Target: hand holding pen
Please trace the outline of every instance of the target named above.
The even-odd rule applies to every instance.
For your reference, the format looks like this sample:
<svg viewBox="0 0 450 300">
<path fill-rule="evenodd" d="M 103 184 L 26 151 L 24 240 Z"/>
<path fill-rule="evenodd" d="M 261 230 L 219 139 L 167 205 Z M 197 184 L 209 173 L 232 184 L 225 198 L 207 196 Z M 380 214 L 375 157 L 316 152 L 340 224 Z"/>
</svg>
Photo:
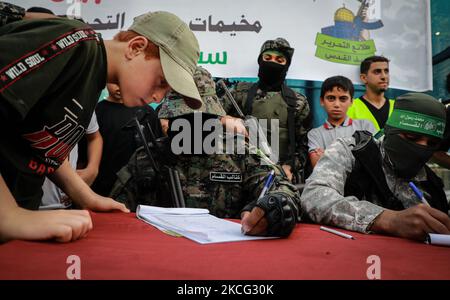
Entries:
<svg viewBox="0 0 450 300">
<path fill-rule="evenodd" d="M 422 203 L 418 205 L 414 205 L 405 209 L 397 211 L 386 209 L 376 218 L 371 228 L 371 231 L 378 233 L 388 234 L 405 238 L 417 240 L 423 242 L 429 233 L 450 234 L 450 219 L 447 214 L 430 206 L 428 202 L 425 199 L 422 192 L 411 182 L 409 185 L 414 192 L 416 196 Z"/>
<path fill-rule="evenodd" d="M 425 198 L 422 192 L 413 182 L 409 182 L 409 186 L 410 186 L 417 197 L 422 203 L 428 206 L 431 206 Z"/>
<path fill-rule="evenodd" d="M 264 210 L 259 207 L 254 207 L 251 212 L 243 212 L 241 217 L 242 231 L 244 234 L 248 234 L 255 235 L 264 233 L 267 229 L 268 224 L 266 218 L 264 218 L 265 213 Z M 264 186 L 258 198 L 258 200 L 265 196 L 270 189 L 274 181 L 275 177 L 275 172 L 273 169 L 268 175 L 265 181 Z"/>
</svg>

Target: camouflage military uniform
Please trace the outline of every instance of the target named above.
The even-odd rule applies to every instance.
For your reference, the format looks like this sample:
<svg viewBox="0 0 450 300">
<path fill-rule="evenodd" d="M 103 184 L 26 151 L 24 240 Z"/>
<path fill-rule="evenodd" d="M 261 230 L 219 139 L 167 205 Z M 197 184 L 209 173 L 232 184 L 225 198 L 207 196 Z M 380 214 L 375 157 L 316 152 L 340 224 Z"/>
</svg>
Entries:
<svg viewBox="0 0 450 300">
<path fill-rule="evenodd" d="M 306 124 L 310 113 L 309 105 L 305 96 L 295 91 L 295 95 L 297 99 L 295 107 L 295 151 L 297 154 L 296 158 L 289 157 L 288 110 L 288 105 L 282 97 L 281 91 L 272 91 L 266 92 L 258 88 L 253 100 L 252 111 L 251 115 L 259 119 L 268 119 L 267 136 L 268 143 L 271 143 L 271 135 L 270 120 L 275 119 L 279 119 L 279 164 L 295 164 L 295 168 L 299 170 L 303 168 L 307 157 L 307 138 L 306 136 L 309 125 Z M 246 104 L 249 91 L 253 84 L 249 82 L 239 82 L 231 92 L 232 95 L 241 109 L 245 113 Z M 293 54 L 293 49 L 289 47 L 289 43 L 280 37 L 275 40 L 270 40 L 265 42 L 262 47 L 260 52 L 260 56 L 264 51 L 272 49 L 276 50 L 281 48 L 290 49 Z M 224 97 L 222 103 L 226 112 L 230 115 L 238 117 L 237 113 L 229 100 Z"/>
<path fill-rule="evenodd" d="M 285 194 L 295 201 L 295 205 L 299 207 L 299 194 L 294 186 L 290 184 L 279 167 L 271 163 L 261 152 L 257 154 L 240 154 L 192 155 L 169 156 L 165 158 L 157 158 L 158 162 L 164 161 L 167 165 L 171 164 L 179 173 L 183 193 L 187 207 L 208 208 L 212 214 L 222 218 L 240 218 L 240 214 L 244 207 L 259 197 L 266 177 L 271 170 L 275 170 L 276 182 L 268 194 L 280 192 Z M 153 169 L 143 148 L 139 148 L 130 160 L 129 164 L 117 173 L 118 179 L 111 193 L 111 197 L 130 206 L 137 204 L 170 206 L 168 199 L 159 199 L 161 194 L 167 195 L 167 191 L 160 193 Z M 250 151 L 248 144 L 245 143 L 246 151 Z"/>
<path fill-rule="evenodd" d="M 152 151 L 160 154 L 155 159 L 161 167 L 170 167 L 178 171 L 184 198 L 187 207 L 202 208 L 208 208 L 212 214 L 222 218 L 240 218 L 242 210 L 249 211 L 256 205 L 268 174 L 274 169 L 276 178 L 265 196 L 281 197 L 288 201 L 290 207 L 287 211 L 296 217 L 290 218 L 291 230 L 294 223 L 299 220 L 299 206 L 300 196 L 296 187 L 289 183 L 282 170 L 279 166 L 275 165 L 259 150 L 251 146 L 245 141 L 243 136 L 225 133 L 223 139 L 226 146 L 232 139 L 234 147 L 244 145 L 245 153 L 235 151 L 231 154 L 222 151 L 209 155 L 174 155 L 171 150 L 168 137 L 161 139 L 160 151 Z M 164 190 L 165 183 L 168 179 L 156 175 L 144 147 L 140 147 L 135 153 L 130 160 L 129 164 L 120 170 L 117 175 L 118 179 L 113 188 L 110 196 L 125 204 L 133 210 L 140 204 L 162 206 L 171 206 L 168 196 L 170 191 Z M 223 111 L 215 94 L 215 85 L 209 73 L 201 68 L 197 68 L 194 77 L 205 105 L 205 112 L 214 115 L 221 115 Z M 168 101 L 158 116 L 165 118 L 181 116 L 194 111 L 183 103 L 182 99 Z M 277 224 L 286 224 L 283 220 Z M 178 96 L 173 92 L 173 98 Z M 279 216 L 284 215 L 281 210 Z"/>
<path fill-rule="evenodd" d="M 0 2 L 0 26 L 16 21 L 20 20 L 24 17 L 25 13 L 25 9 L 21 7 L 8 3 L 4 2 Z"/>
<path fill-rule="evenodd" d="M 344 197 L 344 187 L 349 174 L 351 173 L 355 166 L 355 158 L 351 150 L 355 147 L 355 138 L 339 138 L 327 149 L 316 166 L 312 175 L 307 179 L 305 188 L 301 197 L 301 206 L 307 216 L 315 222 L 323 224 L 327 224 L 351 230 L 367 233 L 370 231 L 370 227 L 378 215 L 382 213 L 384 209 L 376 195 L 372 195 L 371 199 L 358 199 L 354 196 L 350 196 Z M 403 204 L 404 208 L 408 208 L 421 203 L 408 185 L 408 181 L 395 175 L 393 170 L 384 158 L 385 152 L 381 140 L 377 141 L 383 160 L 382 166 L 388 186 L 396 198 Z M 423 168 L 412 180 L 419 183 L 426 180 L 426 174 Z"/>
</svg>

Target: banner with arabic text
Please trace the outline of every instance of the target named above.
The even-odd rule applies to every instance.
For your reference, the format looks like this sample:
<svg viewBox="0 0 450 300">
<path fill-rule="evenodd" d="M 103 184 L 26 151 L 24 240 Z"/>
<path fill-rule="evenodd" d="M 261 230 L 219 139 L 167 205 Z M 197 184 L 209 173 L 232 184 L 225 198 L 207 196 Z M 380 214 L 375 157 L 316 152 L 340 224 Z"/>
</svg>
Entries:
<svg viewBox="0 0 450 300">
<path fill-rule="evenodd" d="M 40 6 L 48 8 L 58 15 L 78 14 L 107 40 L 120 30 L 125 30 L 131 25 L 133 17 L 149 11 L 163 10 L 175 13 L 187 23 L 196 35 L 201 47 L 201 55 L 198 63 L 208 69 L 216 77 L 257 77 L 257 57 L 264 40 L 285 37 L 295 50 L 291 66 L 288 75 L 289 79 L 317 80 L 321 81 L 333 75 L 344 75 L 359 84 L 359 65 L 362 60 L 371 55 L 382 55 L 390 58 L 391 87 L 417 91 L 432 90 L 432 82 L 430 7 L 429 0 L 284 0 L 280 1 L 260 0 L 126 0 L 17 0 L 11 1 L 26 8 L 33 6 Z"/>
</svg>

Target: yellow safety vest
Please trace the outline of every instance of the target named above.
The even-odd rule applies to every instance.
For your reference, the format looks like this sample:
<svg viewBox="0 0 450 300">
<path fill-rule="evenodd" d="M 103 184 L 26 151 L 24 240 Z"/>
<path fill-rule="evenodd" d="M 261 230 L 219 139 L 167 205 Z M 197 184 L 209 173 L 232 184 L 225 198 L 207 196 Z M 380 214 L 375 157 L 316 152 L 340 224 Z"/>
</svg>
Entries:
<svg viewBox="0 0 450 300">
<path fill-rule="evenodd" d="M 371 121 L 374 125 L 375 128 L 377 132 L 380 131 L 380 127 L 377 121 L 363 101 L 359 98 L 355 98 L 353 102 L 352 106 L 348 109 L 347 114 L 349 117 L 355 120 L 358 119 L 365 119 Z M 389 99 L 389 116 L 391 115 L 394 107 L 395 100 L 391 99 Z"/>
</svg>

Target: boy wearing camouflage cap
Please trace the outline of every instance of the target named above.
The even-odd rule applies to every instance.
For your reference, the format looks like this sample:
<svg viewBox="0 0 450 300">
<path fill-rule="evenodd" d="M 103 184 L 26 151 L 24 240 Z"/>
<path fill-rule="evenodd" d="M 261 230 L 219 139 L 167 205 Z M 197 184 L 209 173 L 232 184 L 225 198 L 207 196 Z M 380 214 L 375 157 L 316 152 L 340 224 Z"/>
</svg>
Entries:
<svg viewBox="0 0 450 300">
<path fill-rule="evenodd" d="M 0 28 L 0 117 L 2 130 L 0 146 L 0 240 L 27 239 L 31 240 L 52 239 L 65 242 L 82 238 L 93 226 L 87 210 L 30 212 L 38 207 L 42 193 L 41 188 L 45 175 L 51 179 L 82 208 L 100 211 L 115 209 L 128 211 L 123 205 L 111 199 L 95 194 L 68 165 L 66 158 L 71 149 L 83 135 L 102 90 L 107 82 L 119 84 L 125 106 L 138 106 L 162 99 L 170 87 L 189 98 L 188 104 L 194 107 L 201 107 L 201 100 L 192 78 L 199 53 L 198 42 L 186 24 L 173 14 L 165 12 L 152 12 L 137 17 L 128 31 L 119 33 L 112 41 L 103 41 L 99 35 L 87 25 L 79 21 L 56 17 L 49 15 L 47 19 L 18 20 L 14 18 L 8 18 Z"/>
<path fill-rule="evenodd" d="M 241 218 L 243 231 L 252 235 L 272 235 L 285 237 L 289 235 L 299 218 L 298 206 L 299 202 L 299 194 L 294 186 L 289 183 L 281 168 L 275 165 L 260 151 L 251 151 L 249 144 L 244 144 L 245 154 L 229 153 L 196 153 L 192 135 L 190 145 L 193 150 L 188 153 L 174 154 L 174 140 L 178 133 L 170 128 L 177 120 L 188 121 L 192 128 L 197 114 L 202 114 L 203 121 L 216 120 L 219 127 L 224 126 L 217 120 L 217 116 L 224 116 L 224 111 L 215 94 L 215 85 L 209 73 L 201 68 L 197 68 L 194 77 L 205 105 L 201 112 L 193 110 L 184 104 L 180 94 L 171 93 L 172 100 L 163 104 L 158 116 L 169 119 L 169 125 L 168 138 L 164 144 L 164 150 L 154 150 L 155 160 L 161 164 L 175 169 L 179 174 L 184 199 L 187 207 L 200 207 L 209 209 L 212 214 L 222 218 Z M 171 192 L 163 190 L 164 184 L 158 183 L 155 172 L 144 149 L 140 147 L 127 164 L 117 175 L 118 179 L 110 196 L 126 204 L 133 212 L 139 204 L 169 206 L 167 196 Z M 273 170 L 275 174 L 275 182 L 265 196 L 259 198 L 267 176 Z M 234 134 L 224 134 L 229 138 L 233 139 L 234 145 L 238 143 Z M 201 145 L 206 141 L 204 130 Z"/>
<path fill-rule="evenodd" d="M 366 233 L 374 232 L 423 241 L 428 233 L 450 234 L 450 219 L 448 215 L 449 208 L 442 181 L 426 164 L 435 150 L 436 151 L 443 136 L 446 118 L 444 106 L 431 96 L 419 93 L 408 93 L 396 99 L 393 112 L 384 129 L 386 135 L 379 141 L 374 141 L 370 133 L 358 131 L 350 138 L 340 138 L 329 147 L 314 169 L 313 173 L 307 181 L 302 196 L 302 208 L 313 221 Z M 423 191 L 428 204 L 422 204 L 409 185 L 411 181 Z"/>
<path fill-rule="evenodd" d="M 308 152 L 306 138 L 310 110 L 306 97 L 290 89 L 285 83 L 286 76 L 293 56 L 294 50 L 284 38 L 277 38 L 263 43 L 257 61 L 259 65 L 258 83 L 240 82 L 231 92 L 244 114 L 253 116 L 259 119 L 267 119 L 269 124 L 267 130 L 267 140 L 271 142 L 271 135 L 278 134 L 271 130 L 270 121 L 274 119 L 279 120 L 279 154 L 279 163 L 290 177 L 294 177 L 296 183 L 300 183 L 304 178 L 298 178 L 305 166 Z M 225 111 L 232 116 L 239 117 L 230 102 L 225 99 L 224 104 Z"/>
</svg>

